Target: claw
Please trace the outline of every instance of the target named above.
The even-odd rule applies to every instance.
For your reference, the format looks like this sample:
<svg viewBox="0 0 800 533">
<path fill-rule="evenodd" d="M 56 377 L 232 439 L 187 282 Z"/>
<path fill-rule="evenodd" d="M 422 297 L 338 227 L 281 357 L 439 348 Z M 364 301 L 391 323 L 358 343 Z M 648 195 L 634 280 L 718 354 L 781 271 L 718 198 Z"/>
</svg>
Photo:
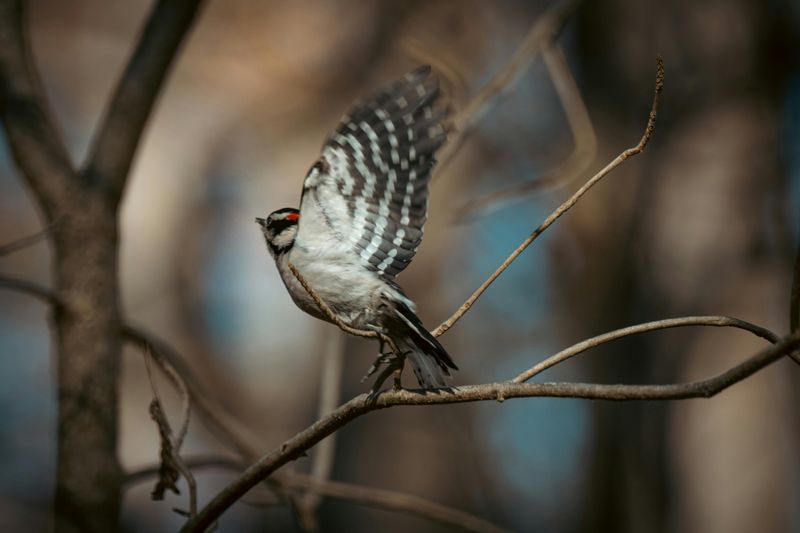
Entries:
<svg viewBox="0 0 800 533">
<path fill-rule="evenodd" d="M 402 382 L 401 380 L 403 367 L 401 366 L 394 371 L 393 384 L 393 390 L 398 391 L 402 389 Z"/>
<path fill-rule="evenodd" d="M 368 371 L 367 375 L 362 378 L 362 382 L 373 375 L 383 365 L 385 365 L 374 382 L 370 390 L 370 396 L 376 395 L 385 381 L 393 374 L 393 390 L 398 390 L 402 389 L 401 377 L 404 366 L 406 355 L 410 352 L 405 352 L 399 355 L 394 353 L 380 354 Z"/>
<path fill-rule="evenodd" d="M 390 364 L 384 367 L 378 376 L 375 380 L 370 390 L 370 396 L 377 395 L 380 391 L 381 387 L 386 380 L 396 369 L 393 365 Z"/>
<path fill-rule="evenodd" d="M 361 379 L 362 383 L 371 377 L 383 365 L 390 364 L 392 360 L 397 356 L 391 352 L 386 353 L 379 353 L 377 357 L 366 373 Z"/>
</svg>

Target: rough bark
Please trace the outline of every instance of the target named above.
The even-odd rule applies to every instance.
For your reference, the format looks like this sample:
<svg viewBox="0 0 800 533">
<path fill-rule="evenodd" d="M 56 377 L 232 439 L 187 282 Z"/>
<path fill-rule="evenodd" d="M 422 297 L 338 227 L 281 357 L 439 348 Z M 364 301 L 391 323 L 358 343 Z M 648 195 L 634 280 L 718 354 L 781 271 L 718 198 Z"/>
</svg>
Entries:
<svg viewBox="0 0 800 533">
<path fill-rule="evenodd" d="M 56 291 L 63 305 L 56 312 L 54 323 L 56 334 L 58 378 L 58 453 L 55 501 L 56 531 L 84 531 L 99 532 L 116 530 L 118 524 L 121 492 L 121 471 L 116 457 L 117 437 L 117 388 L 121 344 L 117 273 L 118 259 L 118 237 L 116 215 L 102 194 L 81 189 L 80 196 L 72 199 L 53 235 Z"/>
<path fill-rule="evenodd" d="M 55 334 L 58 400 L 58 436 L 55 499 L 55 530 L 61 532 L 106 532 L 118 530 L 121 498 L 121 469 L 117 459 L 118 383 L 122 333 L 118 280 L 118 209 L 138 143 L 174 57 L 201 5 L 201 0 L 162 0 L 155 4 L 131 60 L 113 96 L 84 172 L 76 171 L 50 112 L 33 62 L 23 0 L 1 0 L 0 5 L 0 113 L 14 161 L 42 211 L 46 227 L 50 227 L 53 250 L 54 292 L 60 304 L 54 309 L 53 324 Z"/>
</svg>

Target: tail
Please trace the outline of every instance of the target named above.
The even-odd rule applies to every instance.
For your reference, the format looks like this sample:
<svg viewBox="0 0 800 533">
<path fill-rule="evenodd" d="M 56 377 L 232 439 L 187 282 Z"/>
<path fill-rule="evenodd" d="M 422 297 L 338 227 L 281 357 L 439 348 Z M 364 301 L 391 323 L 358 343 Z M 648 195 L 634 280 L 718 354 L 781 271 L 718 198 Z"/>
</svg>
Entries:
<svg viewBox="0 0 800 533">
<path fill-rule="evenodd" d="M 459 370 L 450 356 L 440 343 L 427 331 L 417 316 L 403 302 L 393 301 L 391 306 L 397 319 L 390 321 L 389 328 L 390 335 L 411 365 L 418 382 L 422 388 L 439 388 L 448 386 L 444 376 L 450 376 L 449 369 Z"/>
</svg>

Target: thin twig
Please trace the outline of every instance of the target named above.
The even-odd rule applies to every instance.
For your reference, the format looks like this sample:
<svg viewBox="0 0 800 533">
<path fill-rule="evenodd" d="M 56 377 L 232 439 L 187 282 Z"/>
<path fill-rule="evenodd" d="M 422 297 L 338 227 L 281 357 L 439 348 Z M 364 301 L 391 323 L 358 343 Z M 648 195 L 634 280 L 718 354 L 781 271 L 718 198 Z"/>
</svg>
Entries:
<svg viewBox="0 0 800 533">
<path fill-rule="evenodd" d="M 20 292 L 36 298 L 47 304 L 52 306 L 56 310 L 62 307 L 61 303 L 53 291 L 39 284 L 22 280 L 0 276 L 0 288 Z"/>
<path fill-rule="evenodd" d="M 302 474 L 286 472 L 270 477 L 276 469 L 303 454 L 321 440 L 352 420 L 373 410 L 400 405 L 421 405 L 491 400 L 502 401 L 510 398 L 543 396 L 584 398 L 610 400 L 660 400 L 710 397 L 739 382 L 800 346 L 800 332 L 759 353 L 727 371 L 705 380 L 681 384 L 659 385 L 606 385 L 575 383 L 496 383 L 455 388 L 439 394 L 427 391 L 393 390 L 371 395 L 363 394 L 351 400 L 291 439 L 247 470 L 246 479 L 241 478 L 219 495 L 191 521 L 185 525 L 184 531 L 201 531 L 238 498 L 235 493 L 240 490 L 247 491 L 246 484 L 251 487 L 258 483 L 258 478 L 283 486 L 301 478 Z M 183 373 L 184 366 L 179 355 L 166 343 L 136 328 L 125 326 L 124 331 L 127 340 L 143 345 L 156 346 L 170 361 L 183 377 L 198 413 L 246 458 L 254 457 L 260 448 L 244 427 L 210 402 L 195 386 L 196 382 L 188 371 Z M 46 288 L 30 283 L 0 277 L 0 286 L 22 291 L 37 297 L 56 307 L 60 305 L 56 297 Z M 775 337 L 773 333 L 754 326 L 749 330 L 769 340 Z M 359 490 L 353 490 L 351 498 L 342 492 L 339 496 L 329 495 L 355 501 Z M 405 509 L 412 514 L 414 509 Z"/>
<path fill-rule="evenodd" d="M 429 519 L 445 525 L 457 527 L 466 531 L 489 533 L 499 533 L 508 531 L 490 522 L 459 510 L 444 506 L 423 498 L 409 494 L 405 494 L 375 488 L 332 481 L 326 481 L 322 482 L 310 477 L 300 477 L 290 476 L 286 481 L 288 486 L 310 490 L 314 493 L 324 496 L 340 499 L 345 499 L 350 502 L 387 510 L 392 510 Z"/>
<path fill-rule="evenodd" d="M 179 450 L 188 431 L 188 427 L 190 419 L 191 405 L 191 400 L 187 385 L 182 376 L 172 364 L 161 353 L 154 351 L 150 345 L 147 345 L 145 350 L 148 373 L 150 377 L 150 361 L 155 362 L 168 378 L 179 393 L 182 404 L 181 423 L 178 432 L 175 437 L 175 441 L 176 449 Z M 151 384 L 155 390 L 155 382 L 151 379 Z"/>
<path fill-rule="evenodd" d="M 149 346 L 155 354 L 166 358 L 181 375 L 188 388 L 194 409 L 197 413 L 219 438 L 221 442 L 232 446 L 243 459 L 252 463 L 260 457 L 264 448 L 246 426 L 225 412 L 223 408 L 211 400 L 209 395 L 203 392 L 176 350 L 160 339 L 139 329 L 127 326 L 125 330 L 126 337 L 140 346 Z M 328 482 L 314 480 L 309 476 L 301 473 L 284 471 L 271 477 L 267 481 L 280 500 L 285 502 L 292 495 L 287 493 L 289 484 L 300 486 L 314 484 L 314 488 L 308 491 L 325 490 Z M 363 493 L 360 486 L 338 483 L 338 491 L 325 495 L 359 504 L 363 498 L 359 495 Z M 402 503 L 387 504 L 386 508 L 411 514 L 419 514 L 415 508 L 403 507 Z M 487 521 L 461 512 L 463 523 L 466 516 L 471 516 L 475 526 L 467 529 L 477 531 Z M 406 494 L 383 491 L 387 494 L 393 494 L 397 497 L 389 500 L 396 502 L 406 502 Z M 446 520 L 448 513 L 443 513 L 431 518 L 441 522 Z M 382 508 L 382 499 L 371 501 L 370 505 Z M 460 513 L 450 508 L 450 512 Z M 239 471 L 245 471 L 243 466 Z M 139 476 L 134 473 L 134 478 Z"/>
<path fill-rule="evenodd" d="M 503 200 L 518 199 L 532 192 L 558 186 L 565 186 L 585 172 L 596 156 L 597 148 L 597 137 L 590 116 L 562 49 L 558 44 L 553 43 L 542 51 L 542 57 L 563 109 L 574 140 L 574 148 L 570 156 L 556 168 L 539 177 L 523 183 L 502 189 L 470 201 L 456 211 L 456 220 L 463 220 L 475 211 L 485 211 L 501 204 Z"/>
<path fill-rule="evenodd" d="M 44 90 L 35 65 L 29 39 L 26 6 L 21 0 L 11 0 L 0 3 L 0 114 L 13 158 L 41 204 L 47 219 L 52 221 L 58 214 L 57 201 L 71 192 L 71 184 L 75 176 L 75 171 L 64 141 L 47 103 Z"/>
<path fill-rule="evenodd" d="M 198 457 L 190 457 L 184 458 L 184 463 L 189 469 L 196 470 L 210 468 L 222 468 L 240 472 L 245 470 L 247 465 L 238 459 L 215 456 L 200 456 Z M 147 482 L 152 478 L 159 475 L 160 464 L 152 464 L 126 473 L 123 479 L 123 483 L 128 486 L 136 485 Z"/>
<path fill-rule="evenodd" d="M 664 76 L 663 61 L 659 57 L 656 62 L 657 70 L 654 97 L 646 128 L 639 143 L 635 146 L 624 151 L 590 179 L 567 200 L 548 216 L 509 256 L 478 288 L 454 314 L 440 325 L 431 333 L 435 336 L 439 336 L 452 327 L 472 306 L 475 302 L 486 290 L 533 241 L 570 208 L 575 205 L 582 196 L 598 182 L 628 158 L 643 151 L 650 139 L 654 130 L 660 96 L 663 88 Z"/>
<path fill-rule="evenodd" d="M 557 2 L 538 17 L 509 61 L 505 65 L 468 104 L 453 117 L 453 133 L 439 158 L 440 162 L 436 170 L 438 176 L 452 162 L 476 124 L 490 108 L 490 104 L 511 87 L 525 69 L 548 44 L 552 43 L 560 32 L 573 10 L 579 2 L 575 0 L 563 0 Z"/>
<path fill-rule="evenodd" d="M 0 257 L 8 255 L 32 246 L 45 239 L 51 231 L 53 224 L 51 223 L 44 228 L 32 234 L 15 240 L 6 244 L 0 246 Z"/>
<path fill-rule="evenodd" d="M 93 182 L 102 182 L 115 200 L 119 201 L 141 136 L 177 52 L 196 17 L 204 0 L 159 0 L 152 9 L 137 45 L 107 107 L 101 123 L 96 132 L 83 173 L 85 178 Z"/>
<path fill-rule="evenodd" d="M 362 394 L 345 403 L 328 416 L 319 420 L 266 455 L 225 488 L 200 511 L 195 519 L 187 521 L 181 532 L 202 532 L 228 508 L 254 486 L 268 477 L 276 470 L 290 461 L 297 459 L 323 438 L 355 419 L 369 412 L 398 405 L 428 405 L 492 400 L 501 401 L 512 398 L 531 397 L 562 397 L 604 400 L 673 400 L 693 398 L 709 398 L 781 358 L 800 347 L 800 333 L 790 336 L 766 348 L 730 369 L 710 378 L 692 382 L 661 385 L 611 385 L 584 383 L 495 383 L 455 388 L 436 394 L 431 391 L 393 390 L 374 395 Z"/>
<path fill-rule="evenodd" d="M 150 408 L 152 417 L 158 426 L 161 439 L 161 455 L 162 463 L 158 483 L 153 493 L 154 499 L 162 500 L 165 487 L 177 492 L 177 487 L 173 484 L 177 480 L 174 473 L 176 469 L 186 480 L 189 492 L 189 517 L 195 516 L 197 512 L 197 488 L 196 481 L 190 469 L 180 455 L 180 448 L 188 427 L 189 417 L 189 397 L 187 389 L 180 376 L 170 364 L 161 358 L 156 359 L 150 350 L 145 351 L 145 364 L 153 396 Z M 155 360 L 170 378 L 181 394 L 184 407 L 181 429 L 175 437 L 163 407 L 156 381 L 151 368 L 151 360 Z"/>
<path fill-rule="evenodd" d="M 777 343 L 781 339 L 777 334 L 754 324 L 734 318 L 723 316 L 697 316 L 693 317 L 684 317 L 660 320 L 631 326 L 613 331 L 585 340 L 566 349 L 550 357 L 518 375 L 511 381 L 515 383 L 522 383 L 544 371 L 568 359 L 597 346 L 631 335 L 652 331 L 679 327 L 696 326 L 732 327 L 746 330 L 772 343 Z"/>
<path fill-rule="evenodd" d="M 186 388 L 192 405 L 196 414 L 202 418 L 211 431 L 219 437 L 221 441 L 233 446 L 236 452 L 245 459 L 256 458 L 263 447 L 259 440 L 246 426 L 230 415 L 220 406 L 210 400 L 210 395 L 204 391 L 178 352 L 167 343 L 141 328 L 125 325 L 123 332 L 126 340 L 136 345 L 139 349 L 151 351 L 157 361 L 163 358 L 181 376 L 182 382 Z"/>
<path fill-rule="evenodd" d="M 314 493 L 327 497 L 384 510 L 399 512 L 428 519 L 446 525 L 477 533 L 501 533 L 507 530 L 471 514 L 435 503 L 420 497 L 377 488 L 347 483 L 318 479 L 307 475 L 291 472 L 283 476 L 283 486 L 290 490 L 301 490 L 307 493 Z M 185 458 L 185 462 L 191 469 L 212 468 L 223 468 L 240 473 L 246 470 L 246 466 L 237 460 L 217 457 Z M 127 486 L 144 482 L 158 474 L 159 465 L 151 465 L 126 474 L 124 482 Z M 276 505 L 272 499 L 261 505 Z M 250 505 L 260 505 L 254 502 L 246 502 Z"/>
</svg>

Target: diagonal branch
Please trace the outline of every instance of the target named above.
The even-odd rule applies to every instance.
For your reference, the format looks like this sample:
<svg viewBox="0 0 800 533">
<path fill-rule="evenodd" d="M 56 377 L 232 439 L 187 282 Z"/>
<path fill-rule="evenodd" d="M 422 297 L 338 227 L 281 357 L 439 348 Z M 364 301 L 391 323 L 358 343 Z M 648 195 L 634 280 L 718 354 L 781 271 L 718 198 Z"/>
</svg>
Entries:
<svg viewBox="0 0 800 533">
<path fill-rule="evenodd" d="M 663 60 L 659 57 L 656 62 L 657 70 L 653 102 L 646 127 L 641 139 L 637 145 L 624 151 L 590 179 L 567 200 L 548 216 L 509 256 L 476 290 L 454 314 L 440 325 L 431 333 L 435 336 L 439 336 L 452 327 L 471 307 L 486 290 L 511 264 L 529 245 L 562 215 L 577 203 L 580 198 L 599 181 L 631 156 L 637 155 L 643 151 L 651 138 L 654 131 L 660 97 L 663 88 L 664 78 Z"/>
<path fill-rule="evenodd" d="M 0 113 L 14 160 L 42 206 L 48 219 L 52 219 L 57 211 L 56 202 L 66 194 L 75 174 L 73 166 L 61 135 L 47 105 L 44 91 L 35 67 L 27 31 L 26 9 L 22 0 L 2 0 L 0 4 Z"/>
<path fill-rule="evenodd" d="M 796 333 L 764 349 L 732 368 L 713 377 L 693 382 L 661 385 L 613 385 L 582 383 L 493 383 L 456 388 L 436 394 L 427 391 L 393 390 L 374 395 L 361 394 L 285 442 L 245 471 L 240 478 L 231 483 L 200 511 L 194 519 L 187 521 L 181 532 L 204 532 L 223 512 L 252 488 L 285 464 L 300 457 L 319 441 L 353 420 L 375 410 L 401 405 L 430 405 L 493 400 L 502 401 L 512 398 L 531 397 L 562 397 L 604 400 L 673 400 L 693 398 L 709 398 L 781 358 L 800 347 L 800 333 Z"/>
<path fill-rule="evenodd" d="M 0 245 L 0 257 L 6 256 L 34 245 L 47 238 L 55 224 L 51 223 L 44 228 L 30 235 L 25 236 L 8 243 Z"/>
<path fill-rule="evenodd" d="M 454 526 L 465 531 L 480 533 L 504 533 L 506 530 L 488 521 L 462 511 L 442 505 L 419 496 L 365 486 L 326 480 L 318 480 L 309 476 L 299 476 L 293 475 L 286 478 L 285 485 L 292 488 L 301 488 L 322 496 L 339 499 L 343 499 L 350 502 L 385 510 L 391 510 L 410 515 L 416 515 L 449 526 Z"/>
<path fill-rule="evenodd" d="M 159 0 L 152 10 L 137 46 L 123 74 L 109 103 L 101 124 L 97 130 L 84 171 L 84 177 L 92 183 L 102 183 L 111 194 L 115 202 L 119 202 L 141 136 L 176 53 L 195 19 L 203 0 Z"/>
<path fill-rule="evenodd" d="M 531 180 L 495 191 L 470 201 L 456 210 L 456 218 L 463 220 L 473 213 L 499 205 L 504 201 L 519 198 L 532 192 L 570 183 L 588 169 L 595 158 L 597 150 L 597 137 L 590 116 L 562 49 L 558 44 L 553 43 L 542 51 L 542 57 L 564 111 L 574 142 L 574 148 L 569 157 L 555 168 L 543 175 Z"/>
<path fill-rule="evenodd" d="M 662 385 L 611 385 L 580 383 L 517 383 L 513 381 L 475 385 L 451 389 L 437 394 L 432 391 L 395 390 L 374 394 L 363 394 L 342 405 L 261 459 L 221 493 L 192 520 L 187 522 L 182 531 L 202 531 L 243 494 L 261 481 L 270 481 L 283 491 L 293 486 L 303 486 L 322 494 L 358 502 L 360 488 L 328 481 L 321 482 L 301 474 L 285 472 L 270 478 L 273 472 L 290 461 L 299 457 L 321 440 L 356 418 L 375 410 L 400 405 L 425 405 L 493 400 L 501 402 L 506 399 L 524 397 L 565 397 L 610 400 L 662 400 L 712 397 L 800 347 L 800 332 L 795 332 L 730 369 L 710 378 L 693 382 Z M 152 350 L 154 354 L 166 357 L 183 378 L 194 406 L 206 422 L 233 444 L 244 458 L 254 457 L 261 447 L 238 422 L 213 405 L 199 389 L 177 353 L 160 340 L 130 326 L 125 326 L 124 333 L 127 339 Z M 764 328 L 728 317 L 687 317 L 660 321 L 660 328 L 689 324 L 741 327 L 774 343 L 777 336 Z M 58 299 L 47 289 L 34 284 L 0 277 L 0 286 L 28 293 L 58 308 Z M 653 330 L 658 323 L 654 322 L 620 330 L 580 343 L 556 356 L 572 351 L 585 351 L 584 344 L 591 343 L 593 347 L 631 333 Z M 388 508 L 393 508 L 378 497 L 372 504 Z M 331 484 L 340 486 L 331 490 Z M 397 494 L 401 501 L 405 496 Z"/>
<path fill-rule="evenodd" d="M 524 70 L 542 50 L 555 40 L 580 0 L 562 0 L 555 3 L 537 19 L 509 61 L 505 65 L 468 104 L 453 117 L 454 134 L 440 156 L 436 172 L 438 176 L 455 157 L 474 128 L 476 124 L 490 108 L 490 104 L 498 98 L 502 93 L 510 88 Z"/>
<path fill-rule="evenodd" d="M 307 494 L 316 494 L 360 504 L 421 516 L 445 524 L 457 526 L 469 531 L 482 532 L 499 532 L 504 530 L 483 519 L 424 499 L 396 492 L 331 481 L 296 472 L 283 472 L 266 480 L 279 497 L 286 498 L 287 492 L 303 488 Z M 264 447 L 247 427 L 227 413 L 204 392 L 178 352 L 166 342 L 136 327 L 125 325 L 122 332 L 125 339 L 143 351 L 159 365 L 183 396 L 185 391 L 192 406 L 212 432 L 225 444 L 233 447 L 242 460 L 255 461 L 260 455 Z M 49 289 L 36 284 L 0 276 L 0 287 L 18 291 L 35 297 L 57 309 L 60 305 L 58 298 Z M 183 460 L 182 464 L 190 468 L 212 466 L 232 468 L 242 471 L 247 467 L 235 459 L 204 458 L 199 460 Z M 131 484 L 145 480 L 159 473 L 160 465 L 127 474 L 124 483 Z M 184 420 L 187 420 L 186 409 L 184 401 Z"/>
<path fill-rule="evenodd" d="M 635 325 L 609 332 L 586 340 L 572 346 L 552 356 L 521 373 L 511 381 L 515 383 L 522 383 L 544 371 L 564 361 L 599 345 L 628 336 L 641 333 L 672 328 L 690 326 L 734 327 L 748 331 L 774 344 L 780 341 L 780 336 L 762 327 L 735 318 L 723 316 L 697 316 L 667 319 Z"/>
</svg>

